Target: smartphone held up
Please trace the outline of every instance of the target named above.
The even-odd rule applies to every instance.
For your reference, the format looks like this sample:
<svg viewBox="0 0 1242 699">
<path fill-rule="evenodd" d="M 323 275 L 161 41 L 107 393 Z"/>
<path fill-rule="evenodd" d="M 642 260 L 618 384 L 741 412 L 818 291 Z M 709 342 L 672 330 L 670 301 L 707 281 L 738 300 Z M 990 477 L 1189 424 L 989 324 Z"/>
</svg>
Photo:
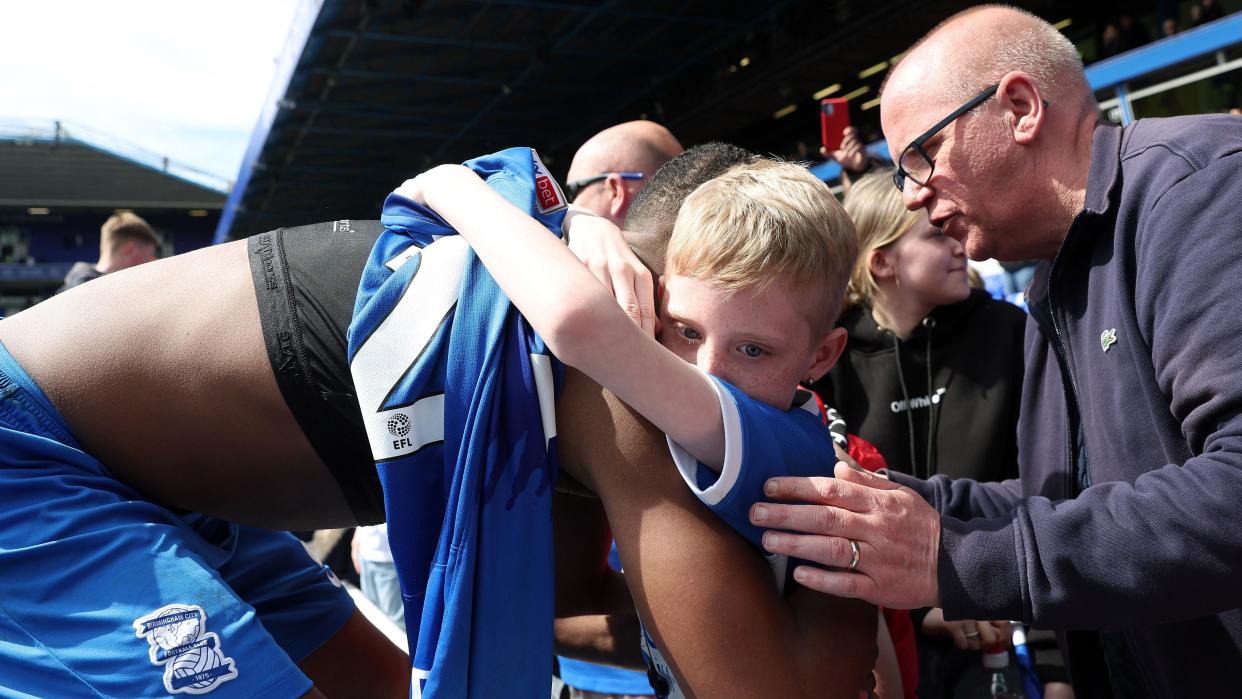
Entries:
<svg viewBox="0 0 1242 699">
<path fill-rule="evenodd" d="M 845 129 L 850 126 L 850 121 L 848 101 L 840 98 L 826 98 L 821 101 L 821 141 L 825 152 L 830 153 L 841 148 Z"/>
</svg>

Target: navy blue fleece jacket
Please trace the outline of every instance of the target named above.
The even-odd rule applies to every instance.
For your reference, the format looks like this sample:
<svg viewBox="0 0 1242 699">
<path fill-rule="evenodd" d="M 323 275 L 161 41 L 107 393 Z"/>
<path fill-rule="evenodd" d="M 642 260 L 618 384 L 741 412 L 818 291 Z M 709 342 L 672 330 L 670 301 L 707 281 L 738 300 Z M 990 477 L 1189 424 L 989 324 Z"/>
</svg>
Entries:
<svg viewBox="0 0 1242 699">
<path fill-rule="evenodd" d="M 1225 696 L 1242 686 L 1242 384 L 1242 117 L 1215 115 L 1139 121 L 1124 129 L 1105 124 L 1095 128 L 1085 206 L 1075 219 L 1055 260 L 1043 266 L 1028 294 L 1033 313 L 1026 332 L 1026 374 L 1019 426 L 1020 480 L 988 484 L 937 477 L 925 482 L 893 473 L 893 480 L 915 488 L 944 515 L 939 570 L 942 605 L 951 618 L 1013 618 L 1047 628 L 1115 631 L 1138 682 L 1152 696 Z"/>
</svg>

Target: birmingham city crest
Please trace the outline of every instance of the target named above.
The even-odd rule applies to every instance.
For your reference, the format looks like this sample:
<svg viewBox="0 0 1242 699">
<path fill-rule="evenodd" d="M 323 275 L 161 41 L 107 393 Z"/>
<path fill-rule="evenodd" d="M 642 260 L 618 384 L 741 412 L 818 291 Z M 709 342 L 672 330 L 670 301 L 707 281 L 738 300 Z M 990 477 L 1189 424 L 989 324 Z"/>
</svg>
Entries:
<svg viewBox="0 0 1242 699">
<path fill-rule="evenodd" d="M 164 687 L 170 693 L 205 694 L 238 676 L 234 660 L 224 656 L 218 634 L 206 630 L 207 615 L 200 606 L 172 604 L 137 619 L 133 623 L 137 637 L 148 640 L 150 660 L 154 665 L 164 667 Z"/>
</svg>

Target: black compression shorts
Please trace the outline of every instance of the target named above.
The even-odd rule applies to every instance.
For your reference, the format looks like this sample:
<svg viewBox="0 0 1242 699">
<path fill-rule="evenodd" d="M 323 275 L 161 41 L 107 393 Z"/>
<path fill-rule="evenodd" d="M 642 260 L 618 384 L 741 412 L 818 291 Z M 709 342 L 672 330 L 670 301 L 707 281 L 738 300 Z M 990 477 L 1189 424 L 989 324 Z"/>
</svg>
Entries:
<svg viewBox="0 0 1242 699">
<path fill-rule="evenodd" d="M 382 492 L 370 450 L 347 361 L 347 334 L 359 282 L 368 256 L 383 227 L 378 221 L 343 220 L 272 231 L 248 238 L 248 251 L 267 353 L 283 398 L 315 451 L 331 471 L 359 524 L 375 524 L 385 520 Z"/>
</svg>

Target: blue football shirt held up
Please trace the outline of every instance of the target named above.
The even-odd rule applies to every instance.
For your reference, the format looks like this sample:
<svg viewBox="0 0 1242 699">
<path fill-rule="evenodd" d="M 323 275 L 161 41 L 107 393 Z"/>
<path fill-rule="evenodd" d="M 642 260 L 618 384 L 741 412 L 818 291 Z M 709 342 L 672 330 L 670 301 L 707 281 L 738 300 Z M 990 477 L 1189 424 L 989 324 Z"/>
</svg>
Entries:
<svg viewBox="0 0 1242 699">
<path fill-rule="evenodd" d="M 361 281 L 349 333 L 350 365 L 383 489 L 394 561 L 401 581 L 413 667 L 424 697 L 547 696 L 550 692 L 553 608 L 551 498 L 556 473 L 554 401 L 562 369 L 460 236 L 431 210 L 395 193 L 386 199 L 382 219 L 386 229 L 376 242 Z M 559 235 L 566 200 L 533 149 L 513 148 L 464 163 L 499 194 Z"/>
</svg>

